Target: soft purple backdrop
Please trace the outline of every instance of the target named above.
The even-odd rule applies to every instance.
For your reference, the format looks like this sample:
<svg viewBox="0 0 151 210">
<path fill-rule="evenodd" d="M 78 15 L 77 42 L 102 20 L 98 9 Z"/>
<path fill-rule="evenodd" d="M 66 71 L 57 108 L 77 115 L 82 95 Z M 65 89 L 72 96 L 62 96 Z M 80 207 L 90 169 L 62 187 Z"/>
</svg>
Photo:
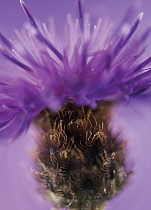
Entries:
<svg viewBox="0 0 151 210">
<path fill-rule="evenodd" d="M 146 102 L 140 99 L 131 101 L 131 102 L 120 105 L 115 108 L 114 125 L 116 131 L 119 127 L 129 139 L 128 148 L 128 158 L 131 160 L 128 162 L 134 164 L 134 173 L 131 178 L 131 182 L 119 196 L 109 202 L 108 210 L 151 210 L 151 184 L 150 180 L 151 172 L 150 166 L 151 158 L 151 154 L 150 150 L 151 144 L 151 114 L 150 101 L 146 100 Z M 31 162 L 29 152 L 33 147 L 33 133 L 31 130 L 28 135 L 11 144 L 0 144 L 0 210 L 50 210 L 50 204 L 43 200 L 36 191 L 37 187 L 36 183 L 32 179 L 30 173 Z M 26 4 L 34 16 L 44 22 L 47 22 L 47 17 L 51 16 L 51 15 L 55 17 L 58 28 L 63 28 L 63 24 L 65 20 L 66 13 L 70 12 L 76 15 L 76 11 L 74 8 L 75 4 L 75 0 L 47 0 L 43 1 L 39 0 L 25 0 Z M 27 20 L 21 8 L 18 0 L 0 0 L 0 31 L 7 36 L 13 33 L 13 28 L 21 28 L 25 21 Z M 113 22 L 118 23 L 131 2 L 130 0 L 85 0 L 87 10 L 90 10 L 94 17 L 107 15 Z M 145 26 L 150 24 L 151 20 L 150 10 L 151 4 L 151 0 L 144 0 L 140 9 L 146 13 L 142 22 L 141 27 Z M 135 4 L 139 4 L 137 0 Z"/>
</svg>

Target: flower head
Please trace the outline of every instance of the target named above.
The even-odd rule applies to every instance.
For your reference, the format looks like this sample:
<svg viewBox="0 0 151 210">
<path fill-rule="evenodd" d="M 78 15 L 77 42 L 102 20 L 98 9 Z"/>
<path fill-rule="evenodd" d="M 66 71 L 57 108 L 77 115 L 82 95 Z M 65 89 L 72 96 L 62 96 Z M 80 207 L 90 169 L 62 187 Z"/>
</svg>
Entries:
<svg viewBox="0 0 151 210">
<path fill-rule="evenodd" d="M 23 1 L 20 2 L 23 9 L 29 20 L 29 25 L 20 32 L 16 32 L 16 37 L 12 41 L 0 34 L 1 45 L 0 46 L 0 54 L 14 65 L 12 70 L 13 74 L 9 76 L 8 72 L 1 72 L 0 93 L 1 93 L 0 104 L 0 110 L 1 120 L 0 124 L 1 136 L 9 138 L 9 134 L 16 139 L 23 131 L 27 130 L 32 121 L 36 122 L 39 126 L 42 134 L 36 152 L 36 161 L 39 166 L 39 171 L 35 173 L 46 192 L 47 196 L 60 207 L 80 209 L 94 209 L 101 208 L 105 201 L 117 195 L 126 182 L 130 172 L 126 169 L 125 160 L 125 152 L 126 150 L 125 141 L 117 142 L 118 135 L 114 136 L 109 128 L 109 123 L 111 116 L 112 105 L 119 102 L 144 93 L 150 90 L 151 72 L 149 65 L 151 61 L 151 56 L 141 59 L 146 50 L 144 43 L 150 32 L 150 27 L 140 36 L 136 38 L 134 34 L 140 23 L 144 13 L 139 14 L 131 27 L 124 23 L 113 35 L 111 25 L 105 25 L 101 19 L 92 27 L 89 15 L 84 15 L 80 0 L 77 0 L 77 4 L 79 17 L 75 20 L 68 14 L 64 37 L 56 36 L 55 33 L 53 20 L 50 21 L 50 29 L 44 24 L 41 25 L 35 21 Z"/>
</svg>

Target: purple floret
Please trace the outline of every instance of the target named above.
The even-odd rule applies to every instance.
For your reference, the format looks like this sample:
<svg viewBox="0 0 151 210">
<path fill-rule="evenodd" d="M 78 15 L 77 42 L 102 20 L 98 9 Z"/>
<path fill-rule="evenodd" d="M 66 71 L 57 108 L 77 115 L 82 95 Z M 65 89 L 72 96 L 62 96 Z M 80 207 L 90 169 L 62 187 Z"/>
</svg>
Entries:
<svg viewBox="0 0 151 210">
<path fill-rule="evenodd" d="M 27 129 L 32 121 L 40 112 L 43 108 L 47 107 L 53 110 L 60 109 L 70 98 L 78 105 L 83 106 L 87 105 L 94 108 L 97 101 L 109 101 L 118 102 L 143 93 L 150 90 L 151 78 L 151 68 L 149 65 L 151 61 L 151 55 L 145 59 L 140 58 L 146 52 L 146 47 L 144 43 L 150 32 L 150 27 L 140 36 L 135 39 L 134 33 L 138 27 L 144 13 L 140 13 L 134 23 L 131 27 L 123 23 L 118 32 L 112 36 L 112 25 L 105 25 L 101 19 L 98 20 L 97 24 L 92 27 L 88 15 L 84 15 L 82 8 L 81 1 L 79 0 L 77 2 L 79 14 L 79 19 L 74 20 L 69 14 L 67 17 L 67 21 L 64 38 L 59 36 L 59 32 L 57 36 L 53 30 L 54 26 L 53 20 L 50 21 L 50 29 L 44 24 L 41 25 L 35 22 L 23 1 L 20 2 L 29 20 L 30 24 L 20 32 L 16 32 L 16 38 L 10 41 L 0 33 L 1 46 L 0 47 L 0 54 L 12 64 L 7 68 L 12 68 L 13 77 L 8 74 L 7 70 L 0 69 L 0 80 L 0 124 L 1 136 L 5 136 L 9 133 L 17 136 Z"/>
</svg>

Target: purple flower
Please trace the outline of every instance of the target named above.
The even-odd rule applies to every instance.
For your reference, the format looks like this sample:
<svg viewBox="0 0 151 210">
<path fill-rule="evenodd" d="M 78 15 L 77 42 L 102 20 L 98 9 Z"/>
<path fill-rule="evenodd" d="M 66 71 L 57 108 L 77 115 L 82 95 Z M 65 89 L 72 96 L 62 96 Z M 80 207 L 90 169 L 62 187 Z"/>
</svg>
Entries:
<svg viewBox="0 0 151 210">
<path fill-rule="evenodd" d="M 52 18 L 50 21 L 50 30 L 45 24 L 41 25 L 36 23 L 26 7 L 24 1 L 20 2 L 29 20 L 30 24 L 22 32 L 16 32 L 15 38 L 12 40 L 7 39 L 4 35 L 0 34 L 1 44 L 0 54 L 14 65 L 9 76 L 7 71 L 2 73 L 0 86 L 1 92 L 0 108 L 1 112 L 1 123 L 0 125 L 2 133 L 8 128 L 15 127 L 15 131 L 18 135 L 28 128 L 31 122 L 44 107 L 48 107 L 52 110 L 60 109 L 64 103 L 71 99 L 78 105 L 96 107 L 96 101 L 109 101 L 118 102 L 122 100 L 126 100 L 133 96 L 142 94 L 150 89 L 150 67 L 148 66 L 151 60 L 150 56 L 142 59 L 141 57 L 147 49 L 144 43 L 150 32 L 150 28 L 147 28 L 141 35 L 137 36 L 134 34 L 138 27 L 144 13 L 140 13 L 134 22 L 130 27 L 124 22 L 117 33 L 112 33 L 112 25 L 105 25 L 100 18 L 95 25 L 91 27 L 89 14 L 84 16 L 80 0 L 78 1 L 79 19 L 75 19 L 68 15 L 65 30 L 65 34 L 62 38 L 57 34 L 55 35 L 55 28 Z"/>
<path fill-rule="evenodd" d="M 10 40 L 0 33 L 1 45 L 0 52 L 10 63 L 11 69 L 5 72 L 1 71 L 1 76 L 0 88 L 1 92 L 0 105 L 1 120 L 0 125 L 2 138 L 10 138 L 17 137 L 25 130 L 27 130 L 33 119 L 46 107 L 52 110 L 60 109 L 69 99 L 73 99 L 77 106 L 85 106 L 96 107 L 96 101 L 111 101 L 117 104 L 120 102 L 129 101 L 133 98 L 150 90 L 150 69 L 149 65 L 151 60 L 151 56 L 143 57 L 146 50 L 145 42 L 150 32 L 150 28 L 147 28 L 141 35 L 134 32 L 138 27 L 142 17 L 141 12 L 131 26 L 126 25 L 127 15 L 117 32 L 109 25 L 105 25 L 104 21 L 99 20 L 95 26 L 90 26 L 89 16 L 85 16 L 82 10 L 80 1 L 78 1 L 79 19 L 78 21 L 68 15 L 65 31 L 65 35 L 60 37 L 58 34 L 54 35 L 53 19 L 50 20 L 50 30 L 44 25 L 37 23 L 33 18 L 22 1 L 21 2 L 22 6 L 31 24 L 27 25 L 22 32 L 16 32 L 15 38 Z"/>
</svg>

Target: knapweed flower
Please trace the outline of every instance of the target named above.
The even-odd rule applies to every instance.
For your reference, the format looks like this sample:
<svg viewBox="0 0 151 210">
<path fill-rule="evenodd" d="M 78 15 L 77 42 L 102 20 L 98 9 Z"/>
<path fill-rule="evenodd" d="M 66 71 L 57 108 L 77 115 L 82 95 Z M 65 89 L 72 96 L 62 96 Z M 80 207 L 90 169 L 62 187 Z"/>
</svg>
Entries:
<svg viewBox="0 0 151 210">
<path fill-rule="evenodd" d="M 38 142 L 35 157 L 39 170 L 34 172 L 37 179 L 41 184 L 47 197 L 53 202 L 56 208 L 83 209 L 102 209 L 106 201 L 118 194 L 120 190 L 126 183 L 130 172 L 126 167 L 125 161 L 126 141 L 117 141 L 119 133 L 113 135 L 109 126 L 112 115 L 112 109 L 113 105 L 144 93 L 150 90 L 151 72 L 149 65 L 151 61 L 151 56 L 142 59 L 146 49 L 145 42 L 150 32 L 150 27 L 140 35 L 135 37 L 134 34 L 138 27 L 144 13 L 139 14 L 130 28 L 124 21 L 116 33 L 112 33 L 112 28 L 110 25 L 106 26 L 100 18 L 96 24 L 92 27 L 89 15 L 84 15 L 80 0 L 77 0 L 77 4 L 79 17 L 75 19 L 68 15 L 65 30 L 65 35 L 60 37 L 59 34 L 55 34 L 55 26 L 51 18 L 49 28 L 44 24 L 37 23 L 32 16 L 23 1 L 21 0 L 21 4 L 30 24 L 21 32 L 16 32 L 16 37 L 11 40 L 0 34 L 1 45 L 0 48 L 0 54 L 10 62 L 14 64 L 15 69 L 12 69 L 12 73 L 1 70 L 0 93 L 0 109 L 1 121 L 0 126 L 2 138 L 12 139 L 16 138 L 29 128 L 31 121 L 38 125 L 41 132 L 41 137 Z"/>
</svg>

